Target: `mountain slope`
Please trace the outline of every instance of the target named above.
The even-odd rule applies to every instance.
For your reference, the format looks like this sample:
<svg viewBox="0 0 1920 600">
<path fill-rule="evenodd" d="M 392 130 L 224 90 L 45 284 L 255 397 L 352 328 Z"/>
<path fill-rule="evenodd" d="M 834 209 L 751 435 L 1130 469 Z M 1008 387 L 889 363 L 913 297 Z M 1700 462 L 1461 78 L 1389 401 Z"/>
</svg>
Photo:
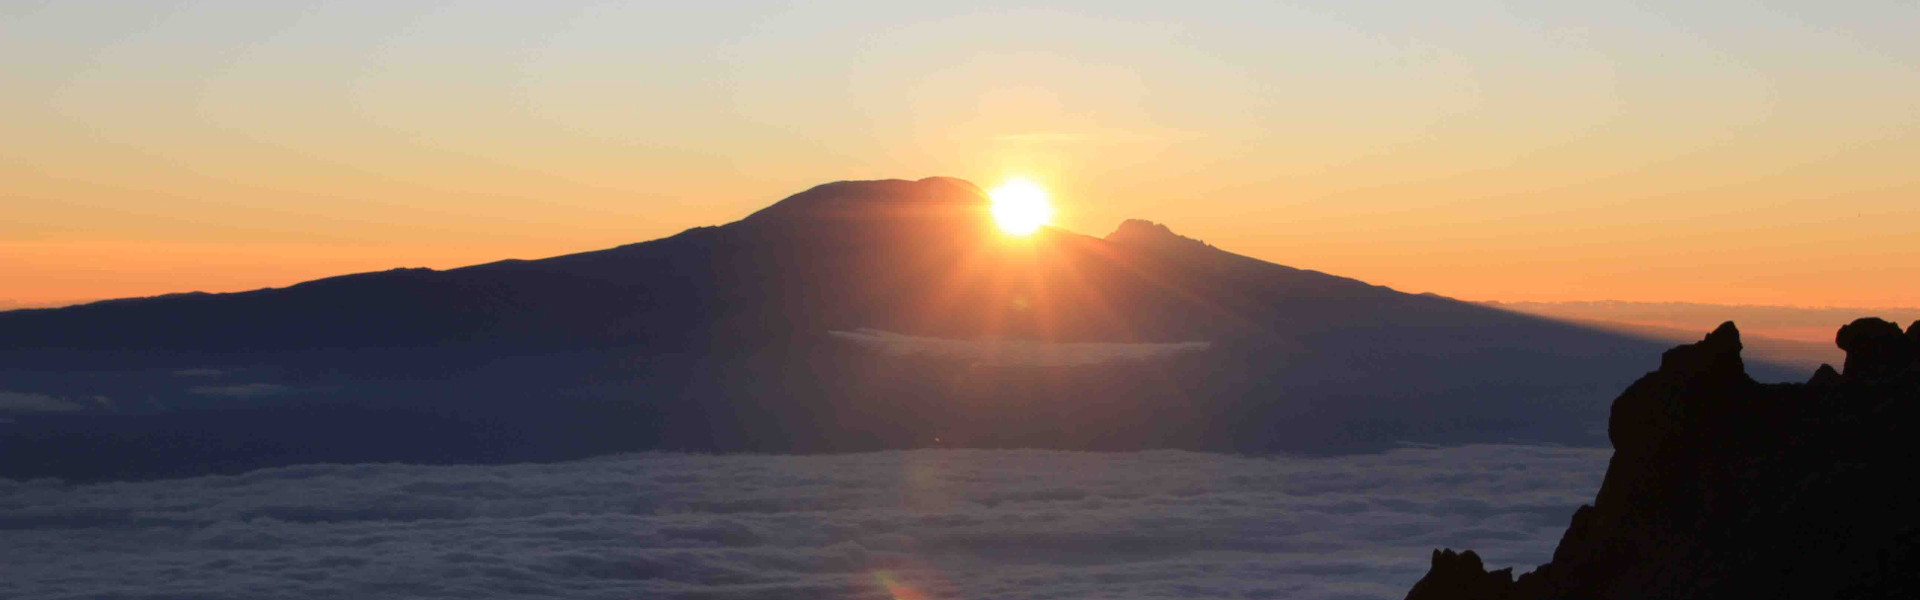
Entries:
<svg viewBox="0 0 1920 600">
<path fill-rule="evenodd" d="M 1103 239 L 1048 228 L 1029 238 L 1005 238 L 993 227 L 984 193 L 964 180 L 934 179 L 826 183 L 735 222 L 617 248 L 530 261 L 505 261 L 443 271 L 409 269 L 352 275 L 245 293 L 180 295 L 0 314 L 0 391 L 71 401 L 85 410 L 12 414 L 0 447 L 0 476 L 147 477 L 316 461 L 483 462 L 560 459 L 636 449 L 835 451 L 946 445 L 1119 449 L 1161 447 L 1241 451 L 1343 452 L 1399 443 L 1530 440 L 1596 445 L 1608 391 L 1642 370 L 1648 342 L 1234 255 L 1143 221 L 1130 221 Z"/>
</svg>

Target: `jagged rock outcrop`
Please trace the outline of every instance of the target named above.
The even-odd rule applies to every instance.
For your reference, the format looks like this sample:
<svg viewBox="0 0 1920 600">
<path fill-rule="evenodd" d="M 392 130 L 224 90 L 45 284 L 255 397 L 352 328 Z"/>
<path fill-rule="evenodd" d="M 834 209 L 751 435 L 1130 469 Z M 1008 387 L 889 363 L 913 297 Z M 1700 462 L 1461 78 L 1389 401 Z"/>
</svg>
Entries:
<svg viewBox="0 0 1920 600">
<path fill-rule="evenodd" d="M 1850 379 L 1886 377 L 1908 367 L 1913 362 L 1916 352 L 1915 339 L 1904 333 L 1896 324 L 1875 318 L 1863 318 L 1841 328 L 1836 336 L 1836 344 L 1847 353 L 1844 376 Z M 1920 327 L 1909 327 L 1919 333 Z"/>
<path fill-rule="evenodd" d="M 1435 549 L 1432 556 L 1432 567 L 1429 575 L 1416 584 L 1410 592 L 1410 597 L 1433 598 L 1470 598 L 1503 597 L 1514 584 L 1511 568 L 1487 571 L 1481 558 L 1473 551 L 1456 552 L 1450 549 Z"/>
<path fill-rule="evenodd" d="M 1476 555 L 1436 551 L 1431 572 L 1408 593 L 1409 600 L 1489 600 L 1713 598 L 1920 598 L 1920 487 L 1910 484 L 1920 466 L 1920 321 L 1905 331 L 1881 319 L 1865 318 L 1841 328 L 1836 341 L 1848 354 L 1843 372 L 1824 365 L 1807 384 L 1759 384 L 1744 373 L 1738 329 L 1728 322 L 1699 342 L 1666 351 L 1660 369 L 1633 383 L 1614 403 L 1608 432 L 1616 451 L 1595 503 L 1578 508 L 1550 563 L 1510 581 L 1506 570 L 1488 573 Z"/>
<path fill-rule="evenodd" d="M 1165 225 L 1141 219 L 1129 219 L 1124 221 L 1111 233 L 1104 238 L 1107 242 L 1138 247 L 1194 249 L 1206 249 L 1212 247 L 1199 240 L 1179 235 Z"/>
</svg>

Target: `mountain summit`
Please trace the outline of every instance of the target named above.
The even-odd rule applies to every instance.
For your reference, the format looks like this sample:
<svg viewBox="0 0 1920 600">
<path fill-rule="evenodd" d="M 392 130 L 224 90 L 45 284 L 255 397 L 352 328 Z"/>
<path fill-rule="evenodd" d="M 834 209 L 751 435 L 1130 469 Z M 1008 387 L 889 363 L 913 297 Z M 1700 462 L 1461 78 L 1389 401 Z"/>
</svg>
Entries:
<svg viewBox="0 0 1920 600">
<path fill-rule="evenodd" d="M 1544 441 L 1599 445 L 1607 390 L 1645 368 L 1647 342 L 1231 254 L 1145 221 L 1129 221 L 1104 239 L 1048 228 L 1012 244 L 993 228 L 985 194 L 961 179 L 832 182 L 796 194 L 731 224 L 696 228 L 664 239 L 538 260 L 509 260 L 443 271 L 412 269 L 356 274 L 243 293 L 180 295 L 0 314 L 0 392 L 37 401 L 6 406 L 9 435 L 0 439 L 0 477 L 138 478 L 320 461 L 492 462 L 563 459 L 643 449 L 800 452 L 962 446 L 1329 452 L 1375 449 L 1401 442 Z M 56 413 L 27 407 L 76 406 Z"/>
<path fill-rule="evenodd" d="M 874 222 L 885 220 L 963 220 L 984 216 L 990 200 L 985 192 L 970 182 L 956 178 L 929 177 L 919 180 L 840 181 L 820 185 L 789 197 L 750 215 L 741 222 L 755 224 L 772 221 L 829 221 Z"/>
<path fill-rule="evenodd" d="M 1106 236 L 1105 240 L 1115 244 L 1138 247 L 1167 247 L 1212 248 L 1203 242 L 1175 234 L 1168 226 L 1141 219 L 1127 219 L 1116 230 Z"/>
<path fill-rule="evenodd" d="M 963 236 L 983 236 L 991 232 L 990 200 L 984 191 L 967 181 L 949 177 L 931 177 L 919 180 L 842 181 L 820 185 L 782 200 L 726 227 L 735 230 L 789 236 L 803 236 L 827 238 L 870 235 L 904 237 L 938 234 L 947 239 Z"/>
</svg>

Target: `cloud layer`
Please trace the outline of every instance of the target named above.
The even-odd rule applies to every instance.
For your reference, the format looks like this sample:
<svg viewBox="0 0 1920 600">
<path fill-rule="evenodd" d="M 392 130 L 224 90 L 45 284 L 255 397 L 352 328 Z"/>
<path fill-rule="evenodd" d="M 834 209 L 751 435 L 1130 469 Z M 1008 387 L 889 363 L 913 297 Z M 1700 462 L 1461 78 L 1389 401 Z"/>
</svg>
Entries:
<svg viewBox="0 0 1920 600">
<path fill-rule="evenodd" d="M 838 339 L 894 355 L 919 355 L 954 359 L 995 366 L 1081 366 L 1119 361 L 1152 359 L 1202 351 L 1211 347 L 1208 342 L 1142 343 L 1081 342 L 1057 343 L 1016 340 L 960 340 L 907 335 L 873 329 L 860 329 L 853 331 L 830 331 L 829 335 Z"/>
<path fill-rule="evenodd" d="M 1575 507 L 1594 493 L 1605 467 L 1607 451 L 1523 446 L 1471 446 L 1328 458 L 1253 458 L 1167 451 L 1138 453 L 930 450 L 827 456 L 724 456 L 645 454 L 549 465 L 468 466 L 322 465 L 265 470 L 239 476 L 71 486 L 52 481 L 0 481 L 1 598 L 311 598 L 315 597 L 604 598 L 885 598 L 909 589 L 931 598 L 1398 598 L 1424 572 L 1430 547 L 1475 547 L 1495 565 L 1532 564 L 1546 560 Z"/>
</svg>

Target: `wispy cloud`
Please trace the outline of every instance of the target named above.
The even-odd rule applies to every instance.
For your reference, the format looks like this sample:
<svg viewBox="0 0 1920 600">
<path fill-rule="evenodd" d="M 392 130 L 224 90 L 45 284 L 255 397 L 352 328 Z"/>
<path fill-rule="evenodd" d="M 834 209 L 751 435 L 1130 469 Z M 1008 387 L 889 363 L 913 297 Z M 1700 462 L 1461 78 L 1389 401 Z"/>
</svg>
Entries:
<svg viewBox="0 0 1920 600">
<path fill-rule="evenodd" d="M 1157 359 L 1204 351 L 1210 348 L 1209 342 L 1150 343 L 1114 343 L 1098 342 L 1054 343 L 1018 340 L 964 340 L 915 336 L 865 328 L 852 331 L 830 331 L 829 336 L 893 355 L 904 356 L 915 355 L 954 359 L 995 366 L 1080 366 L 1113 362 Z"/>
<path fill-rule="evenodd" d="M 1093 138 L 1091 134 L 1062 132 L 1025 132 L 1027 133 L 1007 134 L 995 136 L 995 141 L 1025 143 L 1065 143 L 1085 141 Z"/>
<path fill-rule="evenodd" d="M 992 137 L 993 141 L 1005 143 L 1042 145 L 1053 144 L 1101 143 L 1130 143 L 1175 140 L 1191 137 L 1192 134 L 1169 130 L 1153 131 L 1140 131 L 1116 129 L 1098 129 L 1082 131 L 1032 131 L 1000 134 Z"/>
<path fill-rule="evenodd" d="M 69 412 L 85 410 L 84 405 L 45 394 L 9 391 L 0 391 L 0 412 Z"/>
<path fill-rule="evenodd" d="M 277 395 L 288 392 L 289 388 L 282 385 L 266 383 L 238 383 L 240 384 L 209 386 L 196 386 L 189 388 L 188 392 L 199 395 L 238 398 L 252 398 Z"/>
</svg>

